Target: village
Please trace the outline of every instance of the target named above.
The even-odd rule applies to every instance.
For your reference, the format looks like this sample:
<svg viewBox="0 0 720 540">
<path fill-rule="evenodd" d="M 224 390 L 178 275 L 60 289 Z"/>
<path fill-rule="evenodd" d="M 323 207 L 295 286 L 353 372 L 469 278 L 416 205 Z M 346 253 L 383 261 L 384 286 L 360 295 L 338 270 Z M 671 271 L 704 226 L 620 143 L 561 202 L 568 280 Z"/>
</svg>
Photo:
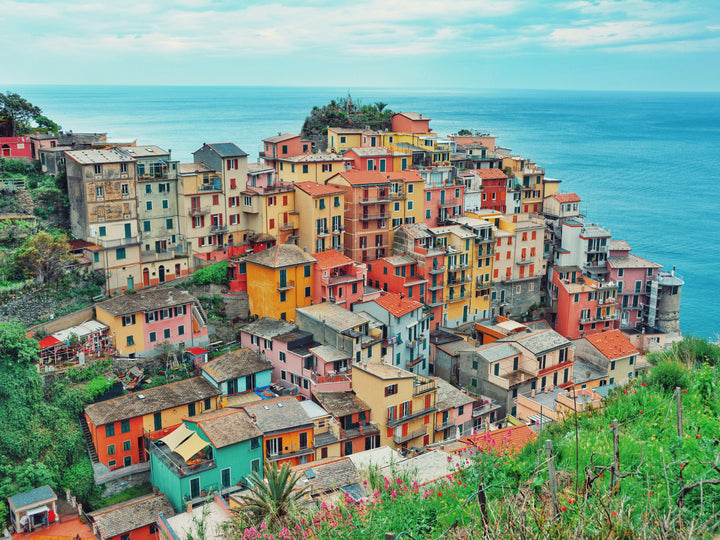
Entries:
<svg viewBox="0 0 720 540">
<path fill-rule="evenodd" d="M 325 148 L 294 133 L 266 137 L 257 162 L 232 142 L 201 144 L 190 163 L 180 163 L 153 141 L 114 141 L 100 133 L 38 134 L 0 138 L 0 156 L 38 161 L 48 175 L 66 169 L 72 237 L 68 245 L 82 269 L 104 276 L 104 291 L 90 307 L 34 325 L 28 332 L 38 340 L 37 370 L 45 376 L 111 359 L 124 373 L 112 380 L 115 391 L 87 406 L 80 420 L 97 485 L 110 494 L 149 481 L 154 492 L 90 512 L 70 492 L 55 494 L 48 485 L 8 498 L 14 538 L 25 538 L 36 529 L 44 535 L 121 540 L 186 536 L 198 515 L 218 524 L 232 519 L 253 474 L 288 465 L 301 476 L 309 504 L 367 497 L 361 473 L 371 465 L 383 471 L 419 470 L 421 486 L 430 485 L 469 465 L 468 453 L 492 448 L 512 452 L 537 439 L 539 432 L 571 415 L 601 409 L 605 398 L 649 368 L 645 356 L 681 340 L 679 312 L 683 280 L 678 273 L 634 254 L 630 245 L 584 217 L 580 194 L 563 192 L 560 180 L 546 176 L 544 167 L 497 144 L 492 134 L 467 132 L 441 136 L 430 128 L 431 119 L 418 112 L 393 113 L 389 130 L 328 126 Z M 224 320 L 211 317 L 189 285 L 194 273 L 222 269 L 221 282 L 209 285 L 224 306 Z M 141 388 L 150 366 L 160 364 L 165 375 L 182 371 L 174 382 Z"/>
</svg>

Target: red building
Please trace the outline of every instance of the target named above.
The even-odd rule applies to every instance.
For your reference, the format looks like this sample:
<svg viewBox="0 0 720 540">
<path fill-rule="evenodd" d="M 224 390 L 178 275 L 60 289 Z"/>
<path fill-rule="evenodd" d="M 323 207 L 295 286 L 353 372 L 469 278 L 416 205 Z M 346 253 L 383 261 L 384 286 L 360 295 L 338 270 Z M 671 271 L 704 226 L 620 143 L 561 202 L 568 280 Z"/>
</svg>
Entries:
<svg viewBox="0 0 720 540">
<path fill-rule="evenodd" d="M 355 303 L 363 300 L 366 275 L 366 265 L 356 264 L 352 259 L 332 249 L 320 253 L 316 253 L 312 255 L 317 261 L 315 265 L 313 293 L 313 303 L 319 303 L 330 301 L 349 309 Z"/>
<path fill-rule="evenodd" d="M 481 208 L 495 210 L 501 213 L 506 213 L 506 205 L 507 177 L 500 169 L 493 168 L 489 169 L 478 169 L 474 172 L 481 178 L 482 191 Z"/>
<path fill-rule="evenodd" d="M 355 261 L 362 262 L 386 256 L 388 252 L 388 224 L 390 217 L 389 207 L 390 199 L 390 182 L 385 174 L 374 171 L 349 170 L 340 173 L 328 179 L 326 183 L 342 187 L 345 191 L 344 240 L 345 254 Z"/>
<path fill-rule="evenodd" d="M 368 279 L 373 286 L 386 292 L 397 293 L 408 299 L 412 299 L 425 303 L 428 281 L 418 262 L 414 257 L 406 254 L 383 258 L 373 261 L 369 264 Z"/>
<path fill-rule="evenodd" d="M 353 168 L 363 171 L 393 172 L 393 152 L 387 148 L 383 147 L 366 147 L 364 148 L 351 148 L 342 155 L 346 158 L 351 158 Z"/>
<path fill-rule="evenodd" d="M 263 150 L 259 155 L 265 162 L 268 166 L 272 166 L 277 172 L 279 159 L 306 154 L 312 152 L 312 143 L 306 140 L 302 140 L 300 135 L 286 133 L 271 137 L 263 140 Z"/>
<path fill-rule="evenodd" d="M 430 131 L 429 123 L 431 119 L 418 113 L 412 112 L 406 113 L 398 113 L 392 116 L 392 131 L 395 132 L 417 134 L 429 133 Z"/>
<path fill-rule="evenodd" d="M 29 136 L 20 136 L 18 137 L 0 137 L 0 158 L 32 158 L 32 151 L 31 140 Z"/>
<path fill-rule="evenodd" d="M 555 327 L 555 331 L 568 339 L 573 340 L 599 333 L 613 328 L 617 318 L 616 305 L 617 285 L 595 281 L 583 275 L 578 267 L 560 267 L 552 267 L 552 278 L 550 290 L 557 308 Z"/>
<path fill-rule="evenodd" d="M 448 220 L 454 217 L 461 217 L 464 213 L 464 193 L 465 187 L 460 181 L 448 180 L 441 183 L 435 184 L 425 184 L 425 223 L 431 228 L 447 224 Z"/>
<path fill-rule="evenodd" d="M 88 523 L 99 540 L 155 540 L 160 537 L 158 533 L 157 521 L 160 513 L 167 518 L 175 515 L 175 511 L 164 494 L 152 494 L 128 500 L 87 514 Z"/>
</svg>

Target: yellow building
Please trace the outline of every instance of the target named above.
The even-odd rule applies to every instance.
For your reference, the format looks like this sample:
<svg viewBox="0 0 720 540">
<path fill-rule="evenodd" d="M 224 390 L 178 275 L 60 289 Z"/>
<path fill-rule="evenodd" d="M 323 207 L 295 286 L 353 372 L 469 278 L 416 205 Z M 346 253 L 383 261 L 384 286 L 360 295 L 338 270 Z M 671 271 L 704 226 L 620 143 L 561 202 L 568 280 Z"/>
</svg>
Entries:
<svg viewBox="0 0 720 540">
<path fill-rule="evenodd" d="M 424 219 L 425 184 L 423 179 L 416 171 L 406 171 L 386 173 L 390 183 L 390 209 L 391 225 L 389 229 L 389 250 L 391 255 L 393 254 L 394 236 L 394 229 L 404 224 L 423 223 Z"/>
<path fill-rule="evenodd" d="M 410 166 L 450 165 L 451 148 L 449 144 L 438 141 L 438 135 L 432 132 L 424 133 L 383 132 L 382 134 L 382 145 L 395 152 L 411 156 Z"/>
<path fill-rule="evenodd" d="M 384 363 L 368 362 L 364 363 L 354 363 L 352 368 L 353 390 L 360 399 L 369 405 L 372 419 L 380 430 L 380 444 L 399 449 L 406 449 L 414 446 L 421 447 L 430 444 L 435 427 L 435 419 L 437 386 L 436 381 Z"/>
<path fill-rule="evenodd" d="M 350 128 L 328 127 L 328 151 L 341 154 L 346 150 L 351 148 L 370 147 L 376 147 L 381 146 L 380 143 L 381 138 L 378 132 L 366 129 Z"/>
<path fill-rule="evenodd" d="M 302 182 L 309 181 L 320 184 L 335 175 L 346 170 L 346 165 L 351 163 L 350 159 L 334 153 L 311 153 L 277 159 L 278 167 L 278 174 L 281 182 Z"/>
<path fill-rule="evenodd" d="M 184 249 L 190 256 L 192 262 L 194 255 L 203 255 L 216 249 L 215 245 L 209 240 L 211 236 L 211 221 L 210 216 L 219 212 L 225 212 L 222 179 L 219 173 L 203 163 L 185 163 L 179 165 L 178 186 L 178 215 L 180 234 L 184 239 Z"/>
<path fill-rule="evenodd" d="M 304 225 L 299 231 L 297 245 L 311 253 L 317 253 L 332 249 L 342 253 L 344 249 L 343 242 L 343 228 L 345 192 L 342 188 L 332 185 L 317 184 L 313 182 L 294 183 L 295 195 L 295 204 L 298 214 L 303 216 Z"/>
<path fill-rule="evenodd" d="M 250 313 L 256 316 L 295 321 L 295 308 L 311 305 L 313 296 L 313 270 L 316 260 L 294 244 L 278 244 L 269 248 L 246 257 L 249 305 Z"/>
</svg>

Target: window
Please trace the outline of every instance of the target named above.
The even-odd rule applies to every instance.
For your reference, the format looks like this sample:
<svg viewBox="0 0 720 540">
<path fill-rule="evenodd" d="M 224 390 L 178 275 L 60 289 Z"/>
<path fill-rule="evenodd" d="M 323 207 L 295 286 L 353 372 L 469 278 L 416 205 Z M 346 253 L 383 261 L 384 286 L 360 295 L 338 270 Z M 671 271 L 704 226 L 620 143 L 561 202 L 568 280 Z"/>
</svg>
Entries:
<svg viewBox="0 0 720 540">
<path fill-rule="evenodd" d="M 130 425 L 129 420 L 126 419 L 121 421 L 121 433 L 128 433 L 130 430 Z"/>
<path fill-rule="evenodd" d="M 106 227 L 104 226 L 100 226 L 99 229 L 99 236 L 102 237 L 106 236 Z"/>
<path fill-rule="evenodd" d="M 185 335 L 185 330 L 184 325 L 180 325 L 179 327 L 178 325 L 178 335 L 181 336 Z"/>
<path fill-rule="evenodd" d="M 499 362 L 496 362 L 494 365 L 494 374 L 495 376 L 499 376 L 500 365 Z"/>
<path fill-rule="evenodd" d="M 320 199 L 319 202 L 319 209 L 323 210 L 324 209 L 326 208 L 325 204 L 325 200 L 324 199 Z"/>
<path fill-rule="evenodd" d="M 389 396 L 394 395 L 398 393 L 398 386 L 397 384 L 393 384 L 385 387 L 385 397 Z"/>
<path fill-rule="evenodd" d="M 471 386 L 475 388 L 477 388 L 478 384 L 477 385 L 477 380 L 476 378 L 472 378 L 471 381 Z"/>
<path fill-rule="evenodd" d="M 95 263 L 99 263 L 99 253 L 95 252 L 94 254 L 93 252 L 93 262 Z"/>
<path fill-rule="evenodd" d="M 279 354 L 279 361 L 285 363 L 286 361 L 286 355 L 284 351 L 280 351 Z"/>
<path fill-rule="evenodd" d="M 116 451 L 115 446 L 114 444 L 107 446 L 107 454 L 110 455 L 115 455 Z"/>
<path fill-rule="evenodd" d="M 167 329 L 164 329 L 164 339 L 170 339 L 171 336 L 171 332 L 169 328 L 165 328 Z"/>
<path fill-rule="evenodd" d="M 124 196 L 128 196 L 129 194 L 129 184 L 125 183 L 121 184 L 121 194 Z"/>
<path fill-rule="evenodd" d="M 151 194 L 152 192 L 152 185 L 150 184 L 146 184 L 145 187 L 145 193 L 147 194 Z"/>
<path fill-rule="evenodd" d="M 611 361 L 610 364 L 610 369 L 611 371 L 615 370 L 616 361 L 615 363 L 615 361 Z"/>
<path fill-rule="evenodd" d="M 148 211 L 152 211 L 153 208 L 152 201 L 146 201 L 146 210 Z"/>
<path fill-rule="evenodd" d="M 340 205 L 340 198 L 337 196 L 335 196 L 334 199 L 334 207 L 339 207 Z"/>
<path fill-rule="evenodd" d="M 127 326 L 134 325 L 136 321 L 135 319 L 135 315 L 133 314 L 134 315 L 129 315 L 123 316 L 122 323 L 123 326 Z"/>
<path fill-rule="evenodd" d="M 112 470 L 116 465 L 116 460 L 110 460 L 108 463 L 108 467 Z"/>
<path fill-rule="evenodd" d="M 251 461 L 251 471 L 254 473 L 260 473 L 260 459 L 256 459 Z"/>
<path fill-rule="evenodd" d="M 305 265 L 304 268 L 304 277 L 310 277 L 311 275 L 311 266 L 309 265 Z"/>
<path fill-rule="evenodd" d="M 168 218 L 167 220 L 166 218 L 166 228 L 169 229 L 173 229 L 174 227 L 173 219 L 172 218 Z"/>
<path fill-rule="evenodd" d="M 144 222 L 143 220 L 143 231 L 146 232 L 150 232 L 151 230 L 151 223 L 149 220 L 145 220 Z"/>
<path fill-rule="evenodd" d="M 123 451 L 131 451 L 132 447 L 131 441 L 128 440 L 123 442 Z"/>
<path fill-rule="evenodd" d="M 251 196 L 244 196 L 243 198 L 243 202 L 244 206 L 251 206 L 252 204 L 252 200 Z"/>
<path fill-rule="evenodd" d="M 306 287 L 305 288 L 305 297 L 307 298 L 311 297 L 312 293 L 311 292 L 311 288 L 312 287 L 308 286 Z"/>
<path fill-rule="evenodd" d="M 407 187 L 407 192 L 410 193 L 414 193 L 414 185 L 412 184 L 408 184 Z"/>
<path fill-rule="evenodd" d="M 150 332 L 149 335 L 149 341 L 152 343 L 157 341 L 157 339 L 156 332 Z"/>
<path fill-rule="evenodd" d="M 127 346 L 134 346 L 134 336 L 130 335 L 132 336 L 127 336 L 126 341 Z"/>
<path fill-rule="evenodd" d="M 281 291 L 280 294 L 280 302 L 285 302 L 286 300 L 286 291 Z"/>
<path fill-rule="evenodd" d="M 118 260 L 122 260 L 126 258 L 126 252 L 125 248 L 118 248 L 116 251 L 116 259 Z"/>
<path fill-rule="evenodd" d="M 105 427 L 105 435 L 106 437 L 110 437 L 115 435 L 115 427 L 114 423 L 112 424 L 107 424 Z"/>
<path fill-rule="evenodd" d="M 168 209 L 169 207 L 169 201 L 167 199 L 163 199 L 165 200 L 162 200 L 162 208 L 164 209 Z"/>
<path fill-rule="evenodd" d="M 102 166 L 100 165 L 94 165 L 94 172 L 97 176 L 98 175 L 102 173 Z"/>
<path fill-rule="evenodd" d="M 414 210 L 413 209 L 413 201 L 408 201 L 407 203 L 407 207 L 408 211 Z"/>
<path fill-rule="evenodd" d="M 194 416 L 196 413 L 196 407 L 195 403 L 189 403 L 188 406 L 188 416 Z"/>
</svg>

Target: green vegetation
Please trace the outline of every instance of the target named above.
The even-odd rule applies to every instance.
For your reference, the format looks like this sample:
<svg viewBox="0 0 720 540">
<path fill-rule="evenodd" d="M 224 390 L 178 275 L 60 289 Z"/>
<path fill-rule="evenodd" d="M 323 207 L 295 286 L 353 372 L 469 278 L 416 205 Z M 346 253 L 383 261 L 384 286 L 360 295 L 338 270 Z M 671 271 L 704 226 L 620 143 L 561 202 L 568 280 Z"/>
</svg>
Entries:
<svg viewBox="0 0 720 540">
<path fill-rule="evenodd" d="M 6 136 L 11 137 L 27 134 L 34 130 L 47 131 L 51 131 L 57 133 L 59 126 L 42 114 L 42 110 L 29 102 L 17 93 L 8 92 L 5 94 L 0 93 L 0 136 Z M 36 127 L 31 126 L 34 121 Z"/>
<path fill-rule="evenodd" d="M 386 108 L 387 104 L 380 101 L 369 105 L 363 105 L 359 100 L 355 100 L 349 95 L 345 98 L 341 97 L 334 99 L 327 105 L 320 108 L 316 106 L 305 120 L 300 134 L 305 138 L 313 141 L 315 148 L 321 151 L 325 151 L 327 147 L 327 127 L 364 128 L 375 130 L 389 130 L 392 126 L 391 122 L 393 111 Z"/>
<path fill-rule="evenodd" d="M 228 265 L 227 261 L 223 261 L 204 268 L 202 268 L 194 272 L 191 282 L 194 285 L 216 284 L 221 285 L 228 285 L 228 276 L 227 271 Z"/>
<path fill-rule="evenodd" d="M 149 481 L 135 486 L 132 486 L 114 495 L 99 499 L 94 506 L 97 508 L 102 508 L 148 494 L 152 492 L 152 486 Z"/>
<path fill-rule="evenodd" d="M 74 370 L 67 377 L 61 376 L 43 385 L 35 364 L 38 352 L 37 341 L 25 337 L 26 329 L 17 323 L 0 323 L 0 408 L 3 412 L 0 416 L 0 499 L 47 484 L 59 493 L 68 488 L 84 503 L 90 503 L 98 498 L 98 491 L 94 483 L 92 466 L 86 452 L 86 446 L 77 419 L 88 403 L 106 389 L 109 383 L 100 381 L 104 363 L 95 363 L 82 370 Z M 73 381 L 88 381 L 84 384 L 78 384 Z"/>
</svg>

